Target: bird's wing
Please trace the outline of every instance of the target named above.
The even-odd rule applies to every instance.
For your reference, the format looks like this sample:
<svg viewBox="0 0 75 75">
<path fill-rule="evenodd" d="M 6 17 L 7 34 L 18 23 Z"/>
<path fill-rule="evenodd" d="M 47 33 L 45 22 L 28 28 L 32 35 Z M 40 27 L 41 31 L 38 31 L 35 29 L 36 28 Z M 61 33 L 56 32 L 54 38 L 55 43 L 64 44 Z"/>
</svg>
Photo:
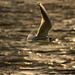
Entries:
<svg viewBox="0 0 75 75">
<path fill-rule="evenodd" d="M 49 18 L 46 10 L 42 4 L 40 2 L 39 4 L 41 12 L 41 14 L 42 18 L 41 23 L 39 27 L 38 31 L 36 35 L 37 37 L 42 36 L 48 36 L 48 32 L 52 26 L 51 23 L 50 19 Z"/>
</svg>

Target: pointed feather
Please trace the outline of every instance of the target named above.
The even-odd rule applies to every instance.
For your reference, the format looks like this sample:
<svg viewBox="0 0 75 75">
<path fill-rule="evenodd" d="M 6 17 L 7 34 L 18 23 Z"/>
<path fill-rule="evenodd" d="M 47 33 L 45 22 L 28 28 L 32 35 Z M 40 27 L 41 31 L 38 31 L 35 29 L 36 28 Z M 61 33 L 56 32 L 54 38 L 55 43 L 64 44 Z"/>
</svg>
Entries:
<svg viewBox="0 0 75 75">
<path fill-rule="evenodd" d="M 36 35 L 37 37 L 42 36 L 48 36 L 48 32 L 52 26 L 49 18 L 46 10 L 42 4 L 40 2 L 39 4 L 41 12 L 42 18 L 40 26 Z"/>
</svg>

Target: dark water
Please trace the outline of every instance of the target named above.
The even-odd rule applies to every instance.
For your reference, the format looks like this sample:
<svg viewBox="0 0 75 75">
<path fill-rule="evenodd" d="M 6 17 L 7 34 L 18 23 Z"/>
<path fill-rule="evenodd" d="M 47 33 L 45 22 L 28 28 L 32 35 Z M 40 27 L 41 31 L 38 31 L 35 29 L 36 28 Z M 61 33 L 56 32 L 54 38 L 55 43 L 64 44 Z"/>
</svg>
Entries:
<svg viewBox="0 0 75 75">
<path fill-rule="evenodd" d="M 42 0 L 41 1 L 47 10 L 51 19 L 52 24 L 53 26 L 49 33 L 50 36 L 51 34 L 51 37 L 56 38 L 56 40 L 52 42 L 47 44 L 45 43 L 28 43 L 26 40 L 28 34 L 32 32 L 36 32 L 39 26 L 41 18 L 40 9 L 39 11 L 39 6 L 37 5 L 37 1 L 33 0 L 31 2 L 28 0 L 0 0 L 0 75 L 56 75 L 54 74 L 61 75 L 70 75 L 68 74 L 74 75 L 75 73 L 75 1 L 73 0 L 56 0 L 58 1 L 52 0 L 48 1 L 48 0 L 42 2 Z"/>
</svg>

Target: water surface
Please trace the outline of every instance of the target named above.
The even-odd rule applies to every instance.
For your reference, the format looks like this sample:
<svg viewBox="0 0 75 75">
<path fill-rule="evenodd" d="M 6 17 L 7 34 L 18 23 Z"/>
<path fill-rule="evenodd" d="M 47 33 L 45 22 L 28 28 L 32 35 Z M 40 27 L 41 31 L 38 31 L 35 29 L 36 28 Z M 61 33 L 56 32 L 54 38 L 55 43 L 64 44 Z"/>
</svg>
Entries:
<svg viewBox="0 0 75 75">
<path fill-rule="evenodd" d="M 47 10 L 51 19 L 52 24 L 53 26 L 49 33 L 49 34 L 52 38 L 56 38 L 55 41 L 54 41 L 50 43 L 40 43 L 36 42 L 32 43 L 28 43 L 26 39 L 29 33 L 31 33 L 36 32 L 40 24 L 41 16 L 39 6 L 37 5 L 37 1 L 33 0 L 30 3 L 29 0 L 6 0 L 0 0 L 0 75 L 27 75 L 25 74 L 34 75 L 43 75 L 58 74 L 56 75 L 62 74 L 60 75 L 67 74 L 75 74 L 75 1 L 73 0 L 60 0 L 54 1 L 56 0 L 45 1 L 41 1 Z"/>
</svg>

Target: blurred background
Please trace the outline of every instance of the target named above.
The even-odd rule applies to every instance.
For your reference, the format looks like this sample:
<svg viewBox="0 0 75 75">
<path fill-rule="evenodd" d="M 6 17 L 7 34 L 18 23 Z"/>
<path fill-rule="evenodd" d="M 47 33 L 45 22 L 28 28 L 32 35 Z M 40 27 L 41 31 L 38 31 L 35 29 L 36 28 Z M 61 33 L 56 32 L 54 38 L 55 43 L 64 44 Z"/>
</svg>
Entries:
<svg viewBox="0 0 75 75">
<path fill-rule="evenodd" d="M 45 1 L 39 0 L 38 1 L 36 0 L 0 0 L 0 75 L 37 75 L 46 75 L 55 74 L 60 75 L 60 74 L 64 75 L 69 74 L 75 74 L 75 0 L 43 0 Z M 49 32 L 49 34 L 52 38 L 56 38 L 55 41 L 54 41 L 50 43 L 28 43 L 26 39 L 28 35 L 29 34 L 37 31 L 41 21 L 41 15 L 39 7 L 37 3 L 40 2 L 43 4 L 47 11 L 51 20 L 52 24 L 52 28 Z"/>
</svg>

